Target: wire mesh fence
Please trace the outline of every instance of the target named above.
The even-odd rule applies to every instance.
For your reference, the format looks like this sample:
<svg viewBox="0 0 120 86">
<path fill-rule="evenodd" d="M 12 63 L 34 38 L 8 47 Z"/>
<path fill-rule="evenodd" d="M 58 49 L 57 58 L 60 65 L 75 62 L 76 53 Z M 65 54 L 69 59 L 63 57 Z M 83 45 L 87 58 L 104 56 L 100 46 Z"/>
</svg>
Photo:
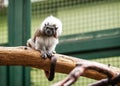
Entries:
<svg viewBox="0 0 120 86">
<path fill-rule="evenodd" d="M 7 8 L 5 7 L 3 1 L 4 3 L 4 0 L 0 0 L 0 44 L 7 43 L 8 41 L 8 37 L 7 24 Z"/>
<path fill-rule="evenodd" d="M 62 37 L 70 35 L 80 34 L 83 35 L 90 32 L 100 31 L 107 30 L 114 30 L 120 28 L 120 1 L 118 0 L 31 0 L 32 6 L 32 22 L 31 29 L 32 27 L 31 35 L 33 35 L 35 31 L 40 25 L 41 23 L 47 16 L 52 15 L 57 17 L 62 21 L 63 25 L 63 30 Z M 62 74 L 56 74 L 55 80 L 51 82 L 48 82 L 44 75 L 43 71 L 39 70 L 33 68 L 32 70 L 31 68 L 31 86 L 48 86 L 63 79 L 66 75 Z M 109 63 L 114 66 L 120 67 L 120 58 L 115 56 L 113 57 L 97 59 L 93 59 L 93 61 L 95 61 L 100 62 L 105 64 L 109 64 Z M 95 80 L 89 79 L 88 79 L 81 77 L 74 86 L 78 86 L 83 85 L 81 86 L 86 86 L 90 83 L 94 81 Z M 106 34 L 105 33 L 103 37 L 113 35 L 119 36 L 120 34 L 120 30 L 114 33 Z M 62 42 L 64 42 L 64 40 L 61 39 Z M 74 37 L 73 35 L 73 39 L 76 40 Z"/>
<path fill-rule="evenodd" d="M 44 18 L 50 15 L 54 15 L 61 19 L 61 20 L 63 23 L 63 35 L 74 34 L 79 33 L 83 33 L 88 32 L 101 30 L 110 29 L 116 28 L 120 26 L 119 21 L 120 23 L 119 17 L 120 11 L 119 13 L 120 4 L 118 0 L 73 0 L 75 1 L 69 0 L 58 0 L 56 1 L 52 0 L 46 1 L 48 0 L 42 1 L 37 0 L 37 2 L 34 2 L 32 6 L 32 28 L 34 28 L 36 29 L 40 24 Z"/>
</svg>

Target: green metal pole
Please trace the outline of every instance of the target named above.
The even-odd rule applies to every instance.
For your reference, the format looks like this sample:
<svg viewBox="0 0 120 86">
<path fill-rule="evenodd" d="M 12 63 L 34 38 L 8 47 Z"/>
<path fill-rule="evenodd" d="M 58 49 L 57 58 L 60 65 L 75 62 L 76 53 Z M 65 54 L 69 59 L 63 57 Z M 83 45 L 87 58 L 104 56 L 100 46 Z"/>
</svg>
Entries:
<svg viewBox="0 0 120 86">
<path fill-rule="evenodd" d="M 8 29 L 9 37 L 8 35 L 9 40 L 8 38 L 9 42 L 9 46 L 18 46 L 25 45 L 27 40 L 30 36 L 30 0 L 9 0 L 8 16 Z M 9 81 L 8 86 L 30 86 L 30 68 L 19 66 L 12 66 L 8 68 L 9 76 L 8 75 Z"/>
</svg>

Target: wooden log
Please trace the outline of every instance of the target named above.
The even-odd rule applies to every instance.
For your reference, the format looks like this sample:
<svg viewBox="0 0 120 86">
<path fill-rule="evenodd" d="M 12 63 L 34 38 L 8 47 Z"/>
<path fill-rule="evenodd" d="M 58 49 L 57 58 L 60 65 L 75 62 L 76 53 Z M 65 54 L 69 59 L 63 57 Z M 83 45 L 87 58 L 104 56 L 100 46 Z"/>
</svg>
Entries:
<svg viewBox="0 0 120 86">
<path fill-rule="evenodd" d="M 40 52 L 39 52 L 28 47 L 22 46 L 20 47 L 0 47 L 0 64 L 1 66 L 6 65 L 15 65 L 15 66 L 19 65 L 24 66 L 28 66 L 38 68 L 40 69 L 47 70 L 47 72 L 50 68 L 50 61 L 51 63 L 50 59 L 43 59 L 41 56 Z M 67 74 L 75 68 L 77 63 L 79 63 L 85 65 L 89 65 L 93 64 L 101 68 L 105 68 L 109 69 L 109 70 L 113 75 L 113 77 L 120 73 L 120 69 L 116 67 L 108 67 L 108 65 L 106 65 L 99 63 L 86 60 L 76 58 L 69 56 L 59 54 L 55 54 L 55 57 L 57 57 L 56 72 L 63 73 Z M 97 80 L 99 80 L 107 77 L 107 76 L 94 70 L 89 69 L 84 72 L 83 76 Z"/>
</svg>

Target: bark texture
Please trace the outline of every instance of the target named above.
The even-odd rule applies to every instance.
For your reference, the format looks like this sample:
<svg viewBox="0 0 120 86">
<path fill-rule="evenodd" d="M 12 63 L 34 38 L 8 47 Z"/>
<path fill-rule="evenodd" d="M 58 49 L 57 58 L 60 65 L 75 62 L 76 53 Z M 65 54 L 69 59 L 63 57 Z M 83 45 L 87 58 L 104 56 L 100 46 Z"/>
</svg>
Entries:
<svg viewBox="0 0 120 86">
<path fill-rule="evenodd" d="M 51 59 L 43 59 L 41 56 L 40 52 L 34 50 L 28 47 L 22 46 L 18 47 L 0 47 L 0 64 L 1 66 L 6 65 L 13 65 L 17 66 L 15 65 L 28 66 L 33 67 L 45 70 L 49 70 L 51 61 L 49 60 Z M 110 66 L 99 63 L 86 60 L 76 58 L 69 56 L 59 54 L 55 54 L 55 57 L 57 57 L 57 62 L 55 71 L 60 73 L 64 73 L 67 74 L 75 68 L 77 63 L 84 65 L 93 65 L 98 66 L 98 67 L 107 69 L 112 73 L 113 77 L 120 73 L 120 69 L 115 67 Z M 82 76 L 83 76 L 94 79 L 99 80 L 107 77 L 107 76 L 101 73 L 91 69 L 87 69 L 89 70 L 86 70 Z"/>
</svg>

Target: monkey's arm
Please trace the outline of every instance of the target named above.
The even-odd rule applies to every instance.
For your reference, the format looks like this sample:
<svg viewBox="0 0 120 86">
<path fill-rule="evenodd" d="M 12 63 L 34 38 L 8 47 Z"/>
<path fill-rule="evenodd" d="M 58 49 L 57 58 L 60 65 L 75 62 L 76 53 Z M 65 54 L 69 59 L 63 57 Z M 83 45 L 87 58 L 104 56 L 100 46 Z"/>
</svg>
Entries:
<svg viewBox="0 0 120 86">
<path fill-rule="evenodd" d="M 0 47 L 0 65 L 16 65 L 29 66 L 41 69 L 48 71 L 49 71 L 50 67 L 50 61 L 51 63 L 50 59 L 43 59 L 41 56 L 40 58 L 41 54 L 41 53 L 35 50 L 28 47 Z M 87 65 L 93 64 L 97 66 L 98 68 L 100 67 L 104 67 L 106 69 L 109 69 L 110 74 L 111 73 L 112 73 L 112 77 L 114 77 L 118 74 L 120 73 L 120 69 L 115 67 L 110 66 L 109 68 L 107 67 L 109 66 L 99 63 L 90 61 L 76 58 L 70 57 L 72 56 L 67 56 L 59 54 L 55 54 L 56 58 L 57 56 L 57 61 L 55 70 L 56 72 L 68 74 L 69 73 L 76 67 L 76 63 L 78 63 L 78 62 L 84 65 L 86 65 L 87 62 L 89 64 Z M 82 75 L 82 76 L 98 80 L 103 79 L 108 77 L 104 74 L 98 72 L 94 70 L 92 70 L 88 68 Z M 119 84 L 118 86 L 120 86 Z"/>
</svg>

